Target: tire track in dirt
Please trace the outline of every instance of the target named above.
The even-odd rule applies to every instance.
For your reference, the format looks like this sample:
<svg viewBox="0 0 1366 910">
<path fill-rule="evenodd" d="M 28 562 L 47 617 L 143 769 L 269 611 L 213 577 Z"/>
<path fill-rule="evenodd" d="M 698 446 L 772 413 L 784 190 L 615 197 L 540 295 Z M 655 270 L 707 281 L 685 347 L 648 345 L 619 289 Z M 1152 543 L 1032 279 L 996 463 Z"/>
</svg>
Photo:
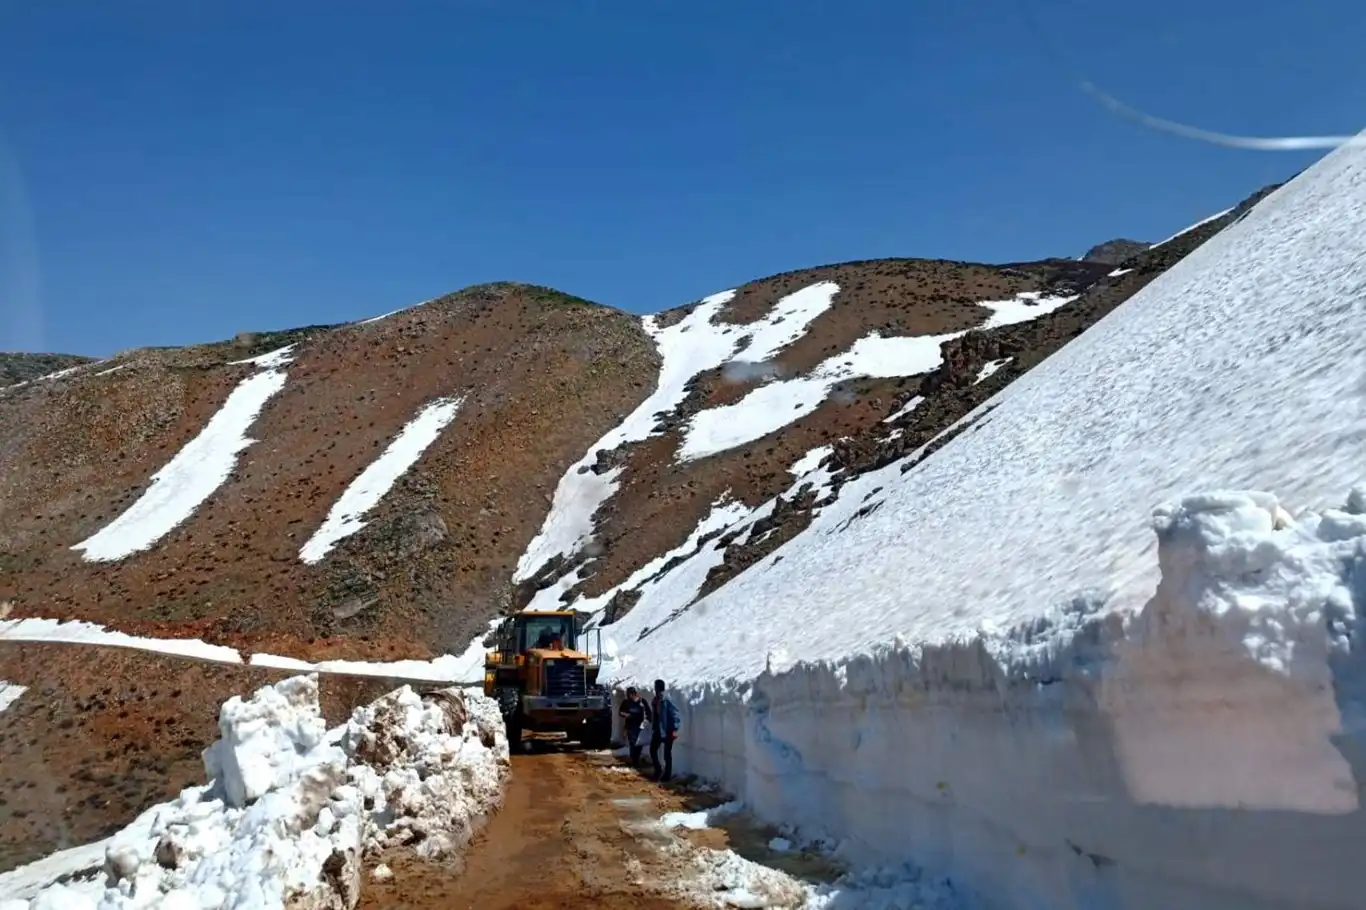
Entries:
<svg viewBox="0 0 1366 910">
<path fill-rule="evenodd" d="M 406 852 L 395 852 L 381 859 L 393 872 L 392 879 L 376 882 L 366 868 L 359 910 L 617 910 L 695 910 L 699 905 L 662 895 L 647 883 L 675 881 L 681 872 L 652 844 L 644 824 L 668 811 L 685 808 L 686 795 L 668 790 L 634 773 L 604 771 L 604 765 L 617 764 L 608 753 L 574 753 L 551 746 L 538 753 L 512 755 L 513 771 L 503 806 L 471 843 L 462 860 L 446 863 L 421 860 Z"/>
</svg>

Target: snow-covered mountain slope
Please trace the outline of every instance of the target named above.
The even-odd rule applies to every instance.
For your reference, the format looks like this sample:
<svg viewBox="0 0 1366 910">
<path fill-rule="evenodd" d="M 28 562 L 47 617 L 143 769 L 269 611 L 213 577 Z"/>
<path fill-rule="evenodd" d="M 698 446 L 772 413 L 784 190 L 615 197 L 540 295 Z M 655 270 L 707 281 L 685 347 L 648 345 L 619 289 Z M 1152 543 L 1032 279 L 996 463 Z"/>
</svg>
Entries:
<svg viewBox="0 0 1366 910">
<path fill-rule="evenodd" d="M 626 620 L 610 625 L 619 679 L 670 678 L 684 704 L 683 764 L 723 782 L 761 812 L 872 858 L 911 860 L 958 880 L 994 907 L 1356 908 L 1366 890 L 1366 872 L 1352 858 L 1366 846 L 1360 791 L 1366 776 L 1366 663 L 1354 647 L 1366 629 L 1366 350 L 1366 152 L 1345 146 L 1283 187 L 1073 341 L 966 415 L 945 444 L 885 455 L 882 465 L 820 496 L 810 525 L 702 599 L 652 614 L 650 628 Z M 690 586 L 707 548 L 653 578 L 636 611 L 661 587 Z"/>
<path fill-rule="evenodd" d="M 97 833 L 178 790 L 210 737 L 212 706 L 277 676 L 255 659 L 270 654 L 273 668 L 367 664 L 371 676 L 426 660 L 422 675 L 469 664 L 490 621 L 509 609 L 574 603 L 629 657 L 632 645 L 686 619 L 694 604 L 798 536 L 831 504 L 864 510 L 859 479 L 915 451 L 943 446 L 973 409 L 1039 364 L 1246 211 L 1248 205 L 1113 266 L 1067 259 L 999 265 L 917 260 L 872 260 L 783 273 L 644 319 L 538 287 L 485 285 L 352 324 L 239 337 L 231 343 L 131 353 L 0 392 L 0 615 L 39 631 L 48 619 L 93 622 L 101 641 L 135 641 L 157 653 L 70 643 L 91 627 L 68 625 L 47 642 L 0 640 L 0 678 L 21 693 L 0 716 L 0 784 L 24 796 L 0 808 L 0 866 Z M 183 665 L 170 655 L 209 646 L 253 658 L 251 665 Z M 337 709 L 355 704 L 362 684 L 325 677 Z"/>
</svg>

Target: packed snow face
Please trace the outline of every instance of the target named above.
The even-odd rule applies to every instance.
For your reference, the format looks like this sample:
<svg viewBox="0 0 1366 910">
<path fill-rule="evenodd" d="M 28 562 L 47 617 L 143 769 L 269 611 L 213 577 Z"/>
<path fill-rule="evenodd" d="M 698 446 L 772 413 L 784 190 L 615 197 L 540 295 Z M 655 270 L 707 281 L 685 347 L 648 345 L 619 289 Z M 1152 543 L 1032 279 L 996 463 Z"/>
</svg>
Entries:
<svg viewBox="0 0 1366 910">
<path fill-rule="evenodd" d="M 715 321 L 737 292 L 732 289 L 704 298 L 691 313 L 671 327 L 659 328 L 653 316 L 644 317 L 644 326 L 656 342 L 662 362 L 656 390 L 617 427 L 600 439 L 560 480 L 543 527 L 524 552 L 514 574 L 514 582 L 525 581 L 553 557 L 571 555 L 592 538 L 595 513 L 616 491 L 621 468 L 598 474 L 592 470 L 599 454 L 654 435 L 660 415 L 674 410 L 686 398 L 688 381 L 706 371 L 728 364 L 746 374 L 804 335 L 811 322 L 829 308 L 839 288 L 834 282 L 822 282 L 800 290 L 780 300 L 766 317 L 748 325 L 734 325 Z M 747 341 L 747 347 L 737 352 L 738 346 Z"/>
<path fill-rule="evenodd" d="M 1366 607 L 1366 488 L 1341 509 L 1291 519 L 1275 498 L 1263 493 L 1215 492 L 1164 505 L 1153 516 L 1163 577 L 1148 603 L 1130 620 L 1083 602 L 1012 632 L 933 644 L 901 644 L 837 662 L 786 665 L 739 685 L 693 685 L 677 696 L 684 716 L 675 765 L 720 782 L 764 818 L 782 822 L 804 839 L 838 842 L 844 855 L 868 865 L 909 861 L 950 879 L 955 892 L 1001 907 L 1161 907 L 1226 910 L 1296 906 L 1358 908 L 1366 874 L 1350 859 L 1366 845 L 1366 820 L 1358 796 L 1366 749 L 1361 720 L 1366 671 L 1349 649 Z M 637 672 L 641 680 L 664 666 L 657 663 Z"/>
<path fill-rule="evenodd" d="M 767 818 L 784 819 L 940 871 L 1010 907 L 1357 907 L 1366 877 L 1352 857 L 1366 847 L 1366 823 L 1356 795 L 1366 769 L 1366 673 L 1342 643 L 1361 631 L 1360 493 L 1340 512 L 1341 496 L 1364 478 L 1361 442 L 1366 436 L 1360 327 L 1366 323 L 1366 151 L 1339 149 L 1269 197 L 1122 306 L 964 419 L 975 426 L 923 461 L 915 456 L 848 482 L 806 531 L 648 636 L 622 640 L 616 670 L 622 679 L 668 678 L 687 705 L 679 765 L 719 779 Z M 1265 494 L 1191 494 L 1230 489 L 1270 490 L 1300 513 L 1290 524 Z M 1155 525 L 1144 518 L 1166 501 Z"/>
<path fill-rule="evenodd" d="M 0 876 L 0 902 L 11 900 L 16 910 L 63 907 L 187 910 L 191 908 L 354 908 L 359 897 L 361 857 L 387 847 L 417 843 L 418 854 L 437 859 L 462 850 L 482 818 L 499 806 L 509 769 L 507 743 L 496 704 L 480 695 L 450 689 L 421 698 L 406 686 L 355 712 L 345 727 L 328 732 L 318 704 L 316 678 L 294 677 L 225 704 L 219 724 L 224 737 L 204 753 L 210 783 L 185 790 L 177 800 L 155 807 L 103 844 L 102 856 L 85 847 Z M 42 874 L 73 876 L 59 885 Z"/>
<path fill-rule="evenodd" d="M 300 559 L 309 565 L 320 562 L 340 541 L 356 533 L 365 526 L 364 515 L 376 506 L 397 480 L 419 460 L 425 451 L 455 416 L 464 398 L 448 398 L 435 401 L 425 406 L 401 431 L 380 456 L 355 478 L 332 507 L 323 523 L 300 550 Z"/>
<path fill-rule="evenodd" d="M 114 562 L 150 548 L 183 522 L 229 478 L 240 453 L 255 441 L 246 435 L 267 402 L 284 387 L 291 348 L 286 348 L 237 363 L 256 365 L 260 371 L 241 382 L 196 437 L 184 446 L 169 462 L 153 475 L 151 485 L 130 508 L 89 538 L 73 546 L 89 562 Z"/>
<path fill-rule="evenodd" d="M 826 359 L 806 376 L 765 382 L 735 403 L 702 410 L 693 416 L 678 454 L 679 461 L 696 460 L 754 442 L 817 410 L 838 384 L 854 379 L 914 376 L 932 372 L 942 364 L 942 344 L 967 333 L 962 331 L 932 336 L 886 337 L 873 333 L 857 340 L 848 351 Z M 1008 301 L 985 301 L 978 304 L 991 312 L 982 328 L 995 328 L 1037 318 L 1075 300 L 1077 297 L 1043 297 L 1037 292 L 1025 292 Z"/>
</svg>

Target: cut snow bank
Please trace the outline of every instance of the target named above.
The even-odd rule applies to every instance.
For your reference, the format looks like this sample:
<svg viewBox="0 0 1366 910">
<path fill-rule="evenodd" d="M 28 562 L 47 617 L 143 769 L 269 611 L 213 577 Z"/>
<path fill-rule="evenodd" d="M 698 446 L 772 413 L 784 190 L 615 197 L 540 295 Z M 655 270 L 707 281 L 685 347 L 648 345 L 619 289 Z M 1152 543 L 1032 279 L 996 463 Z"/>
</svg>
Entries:
<svg viewBox="0 0 1366 910">
<path fill-rule="evenodd" d="M 392 486 L 422 455 L 454 417 L 464 399 L 458 397 L 437 400 L 425 406 L 400 432 L 380 456 L 363 470 L 344 491 L 332 507 L 323 523 L 300 550 L 300 559 L 309 565 L 319 562 L 342 540 L 365 527 L 364 515 L 375 507 Z"/>
<path fill-rule="evenodd" d="M 73 546 L 90 562 L 117 561 L 150 548 L 183 522 L 227 480 L 236 464 L 238 454 L 255 442 L 246 435 L 267 401 L 283 388 L 287 377 L 283 369 L 290 361 L 292 346 L 236 363 L 256 365 L 261 371 L 242 381 L 198 434 L 152 477 L 151 485 L 130 508 L 92 536 Z"/>
<path fill-rule="evenodd" d="M 1150 602 L 1131 622 L 1084 602 L 1018 630 L 937 645 L 890 647 L 866 656 L 764 672 L 748 684 L 694 686 L 682 701 L 683 731 L 675 753 L 678 766 L 720 782 L 764 818 L 782 821 L 804 838 L 839 842 L 842 856 L 868 865 L 908 860 L 949 876 L 956 891 L 1003 907 L 1100 908 L 1156 907 L 1219 910 L 1297 906 L 1355 909 L 1366 884 L 1357 856 L 1366 844 L 1366 819 L 1357 797 L 1366 754 L 1361 718 L 1366 675 L 1349 642 L 1361 633 L 1366 590 L 1366 490 L 1353 494 L 1352 510 L 1309 513 L 1292 523 L 1273 497 L 1260 493 L 1219 493 L 1192 497 L 1158 510 L 1155 519 L 1163 577 Z"/>
<path fill-rule="evenodd" d="M 178 799 L 154 808 L 94 850 L 82 847 L 0 876 L 0 904 L 17 910 L 56 907 L 144 910 L 308 908 L 350 910 L 359 900 L 361 858 L 386 847 L 415 844 L 418 854 L 435 859 L 461 851 L 482 819 L 499 805 L 509 769 L 507 742 L 496 704 L 480 695 L 450 689 L 421 698 L 406 686 L 355 712 L 345 727 L 329 733 L 324 726 L 315 678 L 294 677 L 224 704 L 220 720 L 221 739 L 204 752 L 210 784 L 186 789 Z M 61 884 L 43 876 L 66 876 Z"/>
<path fill-rule="evenodd" d="M 1355 908 L 1366 891 L 1366 821 L 1357 792 L 1366 775 L 1366 664 L 1345 645 L 1361 638 L 1363 494 L 1334 512 L 1343 492 L 1361 482 L 1366 421 L 1360 329 L 1366 317 L 1366 150 L 1344 146 L 1271 195 L 1146 288 L 964 419 L 974 427 L 926 458 L 890 465 L 847 482 L 805 531 L 645 638 L 623 642 L 616 667 L 622 681 L 666 677 L 686 706 L 678 765 L 719 780 L 765 817 L 826 833 L 870 857 L 912 860 L 1005 907 Z M 1283 501 L 1312 510 L 1291 524 L 1265 493 L 1188 497 L 1194 490 L 1273 489 Z M 1163 500 L 1175 503 L 1145 527 L 1143 509 Z"/>
</svg>

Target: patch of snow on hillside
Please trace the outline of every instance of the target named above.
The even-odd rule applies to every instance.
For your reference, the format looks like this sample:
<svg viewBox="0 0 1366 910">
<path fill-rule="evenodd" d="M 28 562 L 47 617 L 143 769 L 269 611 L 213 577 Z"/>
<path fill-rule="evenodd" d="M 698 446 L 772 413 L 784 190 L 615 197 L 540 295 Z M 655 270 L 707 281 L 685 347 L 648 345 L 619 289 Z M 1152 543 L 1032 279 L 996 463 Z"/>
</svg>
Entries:
<svg viewBox="0 0 1366 910">
<path fill-rule="evenodd" d="M 149 549 L 188 518 L 227 480 L 237 463 L 238 455 L 255 441 L 246 435 L 267 402 L 285 386 L 286 374 L 281 368 L 289 362 L 288 348 L 240 363 L 254 363 L 263 369 L 239 383 L 201 431 L 152 477 L 150 487 L 123 513 L 87 539 L 72 546 L 89 562 L 113 562 Z"/>
<path fill-rule="evenodd" d="M 513 582 L 526 581 L 551 558 L 572 554 L 593 536 L 593 514 L 615 493 L 621 468 L 613 468 L 598 474 L 593 469 L 600 454 L 655 435 L 660 415 L 673 411 L 687 396 L 687 385 L 696 375 L 729 363 L 753 365 L 771 357 L 802 336 L 812 320 L 828 309 L 839 286 L 832 282 L 821 282 L 785 296 L 760 320 L 742 326 L 715 321 L 737 292 L 731 289 L 705 298 L 686 316 L 673 326 L 661 329 L 652 315 L 643 319 L 645 330 L 655 339 L 662 361 L 657 389 L 618 426 L 599 440 L 559 481 L 546 522 L 519 559 Z M 737 353 L 736 347 L 748 339 L 749 347 Z"/>
<path fill-rule="evenodd" d="M 912 377 L 934 371 L 942 361 L 941 345 L 968 333 L 963 331 L 931 336 L 885 337 L 875 332 L 858 339 L 847 352 L 827 358 L 806 376 L 770 381 L 749 392 L 737 402 L 701 411 L 693 415 L 678 453 L 679 462 L 698 460 L 757 441 L 816 411 L 839 383 L 855 379 Z M 992 313 L 980 328 L 991 329 L 1033 320 L 1077 300 L 1077 296 L 1045 297 L 1039 292 L 1024 292 L 1009 300 L 978 303 Z M 893 420 L 920 403 L 916 398 L 887 420 Z"/>
<path fill-rule="evenodd" d="M 813 321 L 832 306 L 834 296 L 839 292 L 839 286 L 834 281 L 824 281 L 803 288 L 780 299 L 763 318 L 746 327 L 749 344 L 730 360 L 752 364 L 767 361 L 804 336 Z"/>
<path fill-rule="evenodd" d="M 292 362 L 295 345 L 291 344 L 254 357 L 229 362 L 228 365 L 253 365 L 263 369 L 276 369 L 284 366 Z"/>
<path fill-rule="evenodd" d="M 883 419 L 884 423 L 893 422 L 909 414 L 925 401 L 924 396 L 916 395 L 911 398 L 900 408 L 894 413 Z"/>
<path fill-rule="evenodd" d="M 789 471 L 797 477 L 781 495 L 752 509 L 739 502 L 724 500 L 715 504 L 683 544 L 646 564 L 620 585 L 595 598 L 582 598 L 573 604 L 574 609 L 594 613 L 588 625 L 603 629 L 606 657 L 602 674 L 603 681 L 622 677 L 631 658 L 621 656 L 631 645 L 694 607 L 710 572 L 724 562 L 727 540 L 734 546 L 748 543 L 756 525 L 773 515 L 779 499 L 791 501 L 806 489 L 815 494 L 814 512 L 817 516 L 830 495 L 831 485 L 837 473 L 821 463 L 832 449 L 823 445 L 803 455 Z M 604 626 L 604 608 L 617 592 L 638 590 L 639 597 L 626 615 Z M 739 631 L 741 641 L 746 633 Z"/>
<path fill-rule="evenodd" d="M 825 831 L 871 855 L 913 859 L 984 891 L 999 906 L 1218 908 L 1300 906 L 1353 909 L 1366 889 L 1366 867 L 1342 860 L 1366 848 L 1353 764 L 1366 752 L 1366 662 L 1344 643 L 1362 633 L 1366 492 L 1356 487 L 1342 510 L 1339 497 L 1362 481 L 1366 422 L 1360 330 L 1366 299 L 1366 153 L 1347 146 L 1331 153 L 992 399 L 986 417 L 905 473 L 898 462 L 849 482 L 805 532 L 621 654 L 628 682 L 666 676 L 686 706 L 678 767 L 719 779 L 763 817 Z M 782 649 L 809 662 L 766 673 L 766 655 Z M 1309 509 L 1289 524 L 1275 499 Z M 865 499 L 882 486 L 878 507 L 860 515 Z M 1233 488 L 1277 493 L 1193 495 Z M 1143 519 L 1164 501 L 1155 526 Z"/>
<path fill-rule="evenodd" d="M 983 382 L 1005 365 L 1013 358 L 1007 357 L 986 363 L 979 371 L 972 384 L 977 384 Z"/>
<path fill-rule="evenodd" d="M 98 376 L 106 376 L 122 370 L 132 365 L 129 363 L 124 363 L 98 372 L 93 375 Z"/>
<path fill-rule="evenodd" d="M 27 689 L 27 687 L 0 680 L 0 712 L 2 712 L 18 700 Z"/>
<path fill-rule="evenodd" d="M 715 532 L 729 530 L 748 519 L 753 519 L 754 511 L 742 503 L 724 498 L 715 503 L 682 544 L 649 561 L 637 569 L 623 582 L 599 596 L 578 598 L 572 605 L 575 610 L 596 614 L 588 621 L 595 626 L 601 622 L 602 612 L 614 595 L 619 592 L 640 589 L 642 597 L 631 612 L 642 610 L 641 615 L 667 614 L 670 610 L 683 606 L 695 596 L 705 577 L 705 571 L 688 573 L 688 581 L 680 583 L 674 569 L 662 576 L 661 571 L 672 562 L 688 557 L 681 565 L 688 565 L 701 555 L 701 539 Z M 717 562 L 704 556 L 697 564 L 708 568 Z M 708 552 L 715 551 L 715 547 L 710 543 L 706 545 Z"/>
<path fill-rule="evenodd" d="M 1135 270 L 1131 268 L 1118 268 L 1107 274 L 1106 277 L 1113 278 L 1120 277 Z"/>
<path fill-rule="evenodd" d="M 1079 295 L 1045 297 L 1039 292 L 1022 292 L 1014 298 L 1000 301 L 982 301 L 977 304 L 991 311 L 991 317 L 979 328 L 988 330 L 1030 321 L 1052 312 L 1077 300 Z"/>
<path fill-rule="evenodd" d="M 797 477 L 801 477 L 817 469 L 825 458 L 834 452 L 833 445 L 824 445 L 810 450 L 789 467 L 788 472 Z"/>
<path fill-rule="evenodd" d="M 323 523 L 300 549 L 300 559 L 307 564 L 314 564 L 322 560 L 340 541 L 362 529 L 366 524 L 362 517 L 376 506 L 397 480 L 416 463 L 454 417 L 463 401 L 462 397 L 437 399 L 428 404 L 406 425 L 377 459 L 366 467 L 348 486 L 330 510 Z"/>
<path fill-rule="evenodd" d="M 1232 212 L 1234 207 L 1230 207 L 1201 220 L 1181 230 L 1169 237 L 1150 246 L 1150 250 L 1166 244 L 1209 223 L 1224 217 Z"/>
<path fill-rule="evenodd" d="M 0 876 L 0 895 L 29 910 L 54 906 L 50 898 L 74 897 L 103 910 L 179 910 L 206 907 L 260 910 L 352 907 L 359 895 L 361 852 L 412 844 L 424 858 L 445 859 L 463 848 L 481 820 L 498 806 L 509 770 L 507 742 L 496 704 L 481 695 L 450 690 L 421 698 L 406 686 L 355 712 L 343 729 L 330 736 L 324 727 L 315 678 L 295 677 L 225 703 L 219 723 L 224 736 L 204 753 L 210 784 L 186 789 L 178 798 L 148 811 L 134 824 L 105 842 L 103 868 L 110 878 L 107 890 L 95 879 L 83 883 L 73 896 L 37 873 L 58 871 L 41 863 Z M 89 847 L 72 859 L 89 860 Z M 70 870 L 72 858 L 59 864 Z"/>
<path fill-rule="evenodd" d="M 694 415 L 678 454 L 679 460 L 685 462 L 710 456 L 752 442 L 781 429 L 818 409 L 836 385 L 852 379 L 865 378 L 891 378 L 932 372 L 942 362 L 941 344 L 963 333 L 943 335 L 902 337 L 887 337 L 871 334 L 857 340 L 847 352 L 830 357 L 819 365 L 807 376 L 770 382 L 751 391 L 737 402 L 701 411 Z"/>
</svg>

